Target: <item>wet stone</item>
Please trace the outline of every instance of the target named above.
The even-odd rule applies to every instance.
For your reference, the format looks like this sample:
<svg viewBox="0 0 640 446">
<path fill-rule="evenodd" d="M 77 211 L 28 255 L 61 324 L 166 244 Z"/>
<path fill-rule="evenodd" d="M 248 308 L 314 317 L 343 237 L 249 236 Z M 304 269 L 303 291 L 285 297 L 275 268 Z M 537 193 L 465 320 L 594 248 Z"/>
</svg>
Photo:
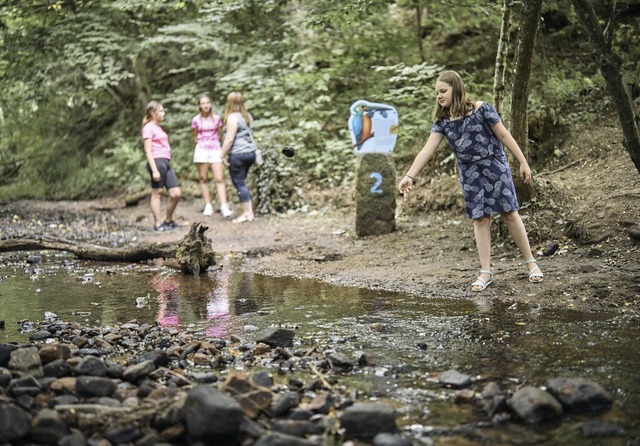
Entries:
<svg viewBox="0 0 640 446">
<path fill-rule="evenodd" d="M 20 348 L 11 352 L 11 356 L 8 364 L 8 368 L 21 374 L 27 374 L 39 377 L 43 377 L 43 372 L 40 358 L 36 347 L 27 347 L 25 348 Z"/>
<path fill-rule="evenodd" d="M 439 382 L 441 386 L 449 388 L 462 388 L 467 386 L 471 384 L 471 378 L 467 375 L 459 372 L 455 370 L 450 370 L 442 373 L 439 378 Z"/>
<path fill-rule="evenodd" d="M 560 401 L 566 411 L 573 412 L 581 412 L 605 409 L 611 407 L 613 400 L 609 393 L 597 383 L 583 378 L 570 378 L 561 377 L 553 379 L 547 383 L 548 391 Z"/>
<path fill-rule="evenodd" d="M 84 436 L 81 432 L 75 431 L 71 433 L 62 437 L 58 442 L 58 446 L 86 446 L 87 443 Z"/>
<path fill-rule="evenodd" d="M 291 330 L 279 328 L 270 328 L 260 331 L 256 336 L 256 341 L 264 343 L 272 347 L 289 347 L 293 346 L 293 341 L 295 333 Z"/>
<path fill-rule="evenodd" d="M 87 356 L 76 366 L 75 371 L 76 375 L 81 375 L 96 376 L 103 377 L 107 375 L 107 368 L 103 361 L 96 357 L 92 356 Z"/>
<path fill-rule="evenodd" d="M 151 360 L 147 360 L 140 363 L 132 365 L 126 368 L 123 373 L 123 379 L 134 383 L 153 372 L 156 368 L 155 364 Z"/>
<path fill-rule="evenodd" d="M 58 414 L 55 410 L 46 409 L 38 412 L 38 413 L 33 420 L 32 425 L 31 438 L 35 443 L 46 444 L 57 444 L 59 440 L 69 433 L 69 430 Z"/>
<path fill-rule="evenodd" d="M 51 337 L 52 333 L 46 330 L 40 330 L 30 336 L 29 339 L 33 341 L 39 341 L 44 340 Z"/>
<path fill-rule="evenodd" d="M 412 443 L 410 439 L 401 436 L 388 433 L 382 433 L 375 436 L 373 440 L 373 446 L 412 446 Z"/>
<path fill-rule="evenodd" d="M 144 433 L 139 429 L 135 427 L 128 427 L 120 430 L 108 432 L 103 436 L 113 444 L 116 445 L 129 443 L 133 443 L 144 436 Z"/>
<path fill-rule="evenodd" d="M 2 404 L 0 407 L 0 443 L 11 442 L 24 438 L 30 433 L 31 427 L 31 417 L 28 413 L 16 406 L 11 404 Z"/>
<path fill-rule="evenodd" d="M 393 408 L 387 405 L 379 403 L 358 403 L 346 409 L 340 418 L 341 424 L 345 430 L 347 438 L 370 439 L 381 433 L 395 433 L 398 431 L 395 420 L 395 412 Z"/>
<path fill-rule="evenodd" d="M 255 446 L 314 446 L 316 443 L 297 437 L 280 433 L 268 433 L 259 439 Z"/>
<path fill-rule="evenodd" d="M 300 404 L 301 398 L 300 394 L 296 392 L 286 392 L 277 398 L 277 399 L 270 409 L 270 412 L 275 418 L 283 416 Z"/>
<path fill-rule="evenodd" d="M 508 401 L 509 407 L 523 420 L 528 423 L 538 423 L 543 421 L 556 419 L 561 416 L 563 412 L 561 404 L 549 393 L 540 389 L 529 386 L 519 389 Z"/>
<path fill-rule="evenodd" d="M 350 360 L 348 356 L 343 353 L 337 352 L 333 352 L 328 355 L 328 358 L 334 370 L 344 372 L 352 370 L 354 366 L 354 362 Z"/>
<path fill-rule="evenodd" d="M 622 436 L 624 433 L 624 429 L 620 426 L 613 423 L 603 422 L 596 420 L 590 420 L 583 423 L 581 431 L 583 436 L 589 438 L 596 438 L 611 437 Z"/>
<path fill-rule="evenodd" d="M 241 406 L 237 401 L 213 388 L 203 385 L 198 385 L 188 393 L 184 407 L 184 412 L 187 423 L 188 437 L 193 440 L 202 440 L 210 442 L 218 440 L 222 441 L 226 439 L 235 438 L 243 420 L 243 414 Z"/>
<path fill-rule="evenodd" d="M 87 376 L 82 376 L 77 378 L 76 383 L 76 388 L 79 395 L 87 397 L 92 397 L 111 396 L 115 391 L 117 386 L 115 382 L 107 378 Z"/>
<path fill-rule="evenodd" d="M 277 432 L 280 432 L 298 437 L 305 437 L 308 435 L 318 435 L 322 433 L 324 429 L 314 423 L 304 420 L 277 420 L 272 423 L 272 429 Z"/>
<path fill-rule="evenodd" d="M 66 360 L 71 356 L 71 352 L 70 348 L 66 345 L 58 343 L 46 345 L 40 348 L 38 352 L 41 360 L 41 363 L 45 365 L 58 360 Z"/>
</svg>

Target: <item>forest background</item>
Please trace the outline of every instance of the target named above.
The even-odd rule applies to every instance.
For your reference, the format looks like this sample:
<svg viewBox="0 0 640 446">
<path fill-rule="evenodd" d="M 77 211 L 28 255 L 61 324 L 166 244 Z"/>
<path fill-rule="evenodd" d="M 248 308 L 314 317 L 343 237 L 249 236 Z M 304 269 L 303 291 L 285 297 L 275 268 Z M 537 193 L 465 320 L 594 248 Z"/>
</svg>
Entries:
<svg viewBox="0 0 640 446">
<path fill-rule="evenodd" d="M 5 0 L 0 6 L 0 200 L 31 198 L 52 200 L 81 199 L 133 194 L 149 188 L 139 128 L 148 100 L 160 100 L 168 111 L 165 123 L 173 150 L 173 163 L 186 196 L 197 194 L 197 174 L 192 162 L 193 146 L 190 123 L 197 110 L 197 95 L 208 92 L 217 113 L 222 114 L 227 93 L 241 90 L 255 119 L 255 136 L 266 155 L 266 163 L 251 178 L 257 194 L 258 213 L 274 213 L 302 207 L 324 190 L 335 200 L 354 187 L 355 157 L 348 133 L 349 106 L 358 99 L 391 104 L 399 110 L 400 130 L 395 152 L 396 169 L 403 173 L 423 144 L 431 126 L 435 76 L 445 68 L 460 71 L 473 98 L 492 102 L 495 64 L 502 18 L 503 1 L 449 0 L 193 0 Z M 572 146 L 563 144 L 567 126 L 572 122 L 596 126 L 607 115 L 616 115 L 587 35 L 569 0 L 544 1 L 534 55 L 529 102 L 529 153 L 534 171 L 561 165 Z M 614 50 L 622 59 L 622 75 L 637 109 L 640 93 L 640 2 L 636 0 L 592 1 Z M 449 151 L 441 150 L 428 168 L 430 176 L 453 176 L 455 162 Z M 508 122 L 510 80 L 514 62 L 509 59 L 503 116 Z M 521 2 L 515 2 L 511 33 L 516 36 Z M 296 157 L 284 158 L 279 152 L 286 144 L 296 148 Z"/>
</svg>

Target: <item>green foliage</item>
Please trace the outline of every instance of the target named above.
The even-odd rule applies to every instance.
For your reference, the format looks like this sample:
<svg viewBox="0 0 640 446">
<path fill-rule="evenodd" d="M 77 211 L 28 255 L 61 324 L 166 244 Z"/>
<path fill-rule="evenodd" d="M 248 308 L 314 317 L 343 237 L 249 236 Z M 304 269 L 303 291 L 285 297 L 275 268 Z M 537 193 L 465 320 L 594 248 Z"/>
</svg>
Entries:
<svg viewBox="0 0 640 446">
<path fill-rule="evenodd" d="M 355 160 L 347 128 L 350 104 L 359 99 L 388 103 L 399 110 L 400 130 L 395 153 L 399 171 L 405 168 L 422 146 L 430 129 L 435 75 L 444 68 L 462 71 L 470 94 L 490 101 L 496 48 L 501 17 L 501 1 L 354 0 L 339 2 L 328 0 L 191 0 L 76 0 L 48 2 L 8 0 L 0 4 L 0 197 L 82 198 L 142 190 L 149 186 L 139 129 L 146 102 L 160 99 L 168 113 L 164 125 L 169 132 L 173 153 L 172 164 L 185 185 L 195 181 L 190 120 L 197 112 L 196 97 L 204 91 L 211 96 L 215 112 L 222 114 L 227 93 L 241 90 L 255 119 L 254 135 L 265 152 L 266 163 L 254 174 L 258 212 L 282 212 L 305 205 L 304 191 L 311 188 L 330 190 L 352 184 Z M 568 0 L 545 4 L 545 17 L 560 17 L 564 26 L 541 28 L 530 99 L 532 109 L 548 107 L 593 111 L 606 104 L 605 85 Z M 624 77 L 637 90 L 640 54 L 637 17 L 613 23 L 612 46 L 623 57 Z M 452 169 L 449 152 L 441 149 L 430 169 Z M 279 152 L 286 144 L 296 148 L 296 157 L 284 158 Z M 417 27 L 417 12 L 424 12 L 422 27 Z"/>
</svg>

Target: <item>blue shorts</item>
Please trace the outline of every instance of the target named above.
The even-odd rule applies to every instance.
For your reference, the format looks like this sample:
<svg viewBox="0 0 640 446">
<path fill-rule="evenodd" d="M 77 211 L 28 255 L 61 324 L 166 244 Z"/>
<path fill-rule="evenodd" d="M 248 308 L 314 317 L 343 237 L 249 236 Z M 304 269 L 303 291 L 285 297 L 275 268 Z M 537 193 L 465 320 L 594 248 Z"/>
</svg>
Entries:
<svg viewBox="0 0 640 446">
<path fill-rule="evenodd" d="M 160 181 L 154 181 L 151 168 L 147 162 L 147 169 L 151 176 L 151 187 L 154 189 L 161 189 L 166 187 L 167 190 L 178 187 L 178 183 L 175 171 L 171 168 L 169 159 L 155 159 L 156 166 L 160 174 Z"/>
</svg>

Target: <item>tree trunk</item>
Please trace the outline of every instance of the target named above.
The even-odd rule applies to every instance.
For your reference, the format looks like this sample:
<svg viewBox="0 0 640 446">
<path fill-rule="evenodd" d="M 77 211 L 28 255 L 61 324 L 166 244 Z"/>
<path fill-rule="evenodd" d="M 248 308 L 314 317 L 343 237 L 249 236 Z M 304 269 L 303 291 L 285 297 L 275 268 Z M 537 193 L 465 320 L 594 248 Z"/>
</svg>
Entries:
<svg viewBox="0 0 640 446">
<path fill-rule="evenodd" d="M 502 104 L 505 88 L 505 79 L 511 27 L 513 0 L 504 0 L 503 7 L 503 15 L 499 42 L 496 57 L 494 81 L 494 97 L 493 104 L 499 114 L 502 108 Z"/>
<path fill-rule="evenodd" d="M 43 250 L 54 250 L 70 252 L 80 259 L 84 260 L 114 262 L 137 262 L 161 258 L 176 258 L 183 273 L 196 275 L 205 272 L 211 266 L 215 265 L 215 253 L 212 248 L 211 240 L 205 236 L 208 226 L 197 223 L 193 223 L 188 234 L 178 243 L 162 244 L 153 243 L 119 248 L 113 248 L 81 242 L 75 242 L 60 238 L 45 236 L 33 239 L 27 238 L 17 238 L 0 240 L 0 252 Z"/>
<path fill-rule="evenodd" d="M 573 0 L 574 6 L 586 30 L 594 50 L 599 60 L 600 68 L 614 103 L 623 134 L 623 144 L 640 174 L 640 136 L 630 93 L 622 78 L 622 63 L 620 58 L 612 49 L 606 39 L 595 12 L 588 0 Z"/>
<path fill-rule="evenodd" d="M 522 150 L 525 158 L 529 158 L 528 131 L 528 99 L 530 91 L 530 83 L 535 40 L 538 28 L 543 0 L 524 0 L 522 7 L 515 59 L 515 70 L 512 91 L 511 120 L 512 134 Z M 535 191 L 532 185 L 526 185 L 517 173 L 514 177 L 517 194 L 520 202 L 527 202 L 535 197 Z"/>
<path fill-rule="evenodd" d="M 148 244 L 118 248 L 113 248 L 86 243 L 70 241 L 65 239 L 47 236 L 36 238 L 16 238 L 0 240 L 0 252 L 47 250 L 67 251 L 73 254 L 78 258 L 84 260 L 115 262 L 139 262 L 163 257 L 167 258 L 176 256 L 177 244 Z"/>
</svg>

